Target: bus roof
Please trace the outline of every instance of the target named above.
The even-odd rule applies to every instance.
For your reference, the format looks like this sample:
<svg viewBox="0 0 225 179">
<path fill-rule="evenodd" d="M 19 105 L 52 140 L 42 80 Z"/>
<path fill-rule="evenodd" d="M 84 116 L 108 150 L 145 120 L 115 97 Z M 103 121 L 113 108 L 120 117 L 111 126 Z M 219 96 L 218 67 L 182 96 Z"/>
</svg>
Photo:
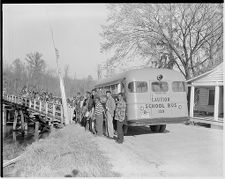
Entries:
<svg viewBox="0 0 225 179">
<path fill-rule="evenodd" d="M 115 84 L 120 82 L 126 78 L 143 80 L 147 80 L 156 79 L 156 75 L 157 76 L 160 74 L 164 75 L 164 80 L 178 80 L 185 81 L 185 79 L 181 73 L 177 71 L 168 69 L 158 69 L 150 67 L 148 67 L 144 68 L 131 70 L 121 73 L 117 74 L 112 77 L 105 79 L 99 81 L 95 86 L 95 88 L 110 84 Z"/>
</svg>

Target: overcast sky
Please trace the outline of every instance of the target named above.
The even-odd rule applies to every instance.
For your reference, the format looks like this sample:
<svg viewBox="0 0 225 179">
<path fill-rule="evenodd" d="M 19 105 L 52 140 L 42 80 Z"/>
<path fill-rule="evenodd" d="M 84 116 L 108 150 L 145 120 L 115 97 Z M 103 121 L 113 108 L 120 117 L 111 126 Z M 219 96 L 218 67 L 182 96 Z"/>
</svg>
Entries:
<svg viewBox="0 0 225 179">
<path fill-rule="evenodd" d="M 59 51 L 60 55 L 60 59 L 62 70 L 67 63 L 69 66 L 70 75 L 79 78 L 87 77 L 90 73 L 96 80 L 97 76 L 97 64 L 106 60 L 106 55 L 100 53 L 100 44 L 101 38 L 99 34 L 101 31 L 101 26 L 105 23 L 107 16 L 106 4 L 51 4 L 47 5 L 39 4 L 26 5 L 28 4 L 16 5 L 7 5 L 3 4 L 3 63 L 10 63 L 17 58 L 20 58 L 23 62 L 26 55 L 31 52 L 37 51 L 43 54 L 43 58 L 49 67 L 53 69 L 56 68 L 55 56 L 51 36 L 49 25 L 48 21 L 49 21 L 53 29 L 56 47 Z"/>
</svg>

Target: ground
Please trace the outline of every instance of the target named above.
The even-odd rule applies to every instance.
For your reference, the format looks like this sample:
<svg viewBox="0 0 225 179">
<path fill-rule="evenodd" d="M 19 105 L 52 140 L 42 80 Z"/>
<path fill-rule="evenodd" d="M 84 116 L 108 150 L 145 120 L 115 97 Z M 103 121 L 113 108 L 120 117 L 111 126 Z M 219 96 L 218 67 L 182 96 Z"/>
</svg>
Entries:
<svg viewBox="0 0 225 179">
<path fill-rule="evenodd" d="M 78 125 L 72 124 L 58 130 L 54 130 L 49 136 L 34 143 L 27 147 L 24 153 L 24 159 L 18 162 L 8 172 L 4 170 L 4 176 L 18 176 L 41 177 L 56 176 L 61 177 L 65 176 L 92 177 L 101 176 L 106 177 L 110 176 L 133 177 L 144 177 L 167 176 L 171 177 L 178 176 L 197 176 L 195 177 L 208 176 L 212 177 L 223 175 L 223 130 L 218 129 L 214 129 L 197 126 L 180 124 L 168 125 L 165 133 L 152 133 L 149 127 L 133 127 L 129 128 L 128 133 L 123 144 L 118 144 L 108 138 L 95 136 Z"/>
<path fill-rule="evenodd" d="M 100 148 L 110 160 L 113 165 L 113 170 L 124 177 L 157 176 L 194 176 L 198 177 L 203 176 L 223 176 L 223 130 L 207 128 L 198 126 L 180 124 L 172 125 L 173 124 L 167 126 L 167 130 L 163 133 L 152 133 L 148 127 L 132 127 L 130 128 L 123 144 L 118 144 L 113 141 L 106 138 L 98 137 L 94 139 Z"/>
</svg>

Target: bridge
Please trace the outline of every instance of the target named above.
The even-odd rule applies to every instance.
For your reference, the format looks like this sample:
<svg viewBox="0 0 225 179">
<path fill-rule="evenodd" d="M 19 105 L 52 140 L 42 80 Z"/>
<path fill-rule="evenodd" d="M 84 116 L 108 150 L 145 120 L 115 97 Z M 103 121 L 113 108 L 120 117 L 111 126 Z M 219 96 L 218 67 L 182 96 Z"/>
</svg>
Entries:
<svg viewBox="0 0 225 179">
<path fill-rule="evenodd" d="M 45 102 L 40 100 L 34 99 L 18 96 L 6 94 L 3 94 L 2 105 L 3 103 L 3 118 L 2 122 L 4 127 L 7 123 L 13 123 L 13 130 L 18 130 L 18 129 L 22 130 L 22 134 L 23 133 L 27 130 L 28 126 L 28 124 L 35 124 L 35 135 L 39 136 L 38 135 L 38 132 L 40 127 L 40 123 L 44 124 L 47 126 L 52 127 L 56 125 L 64 126 L 65 122 L 65 117 L 62 104 L 59 104 L 51 102 Z M 72 121 L 74 107 L 67 105 L 69 120 L 71 124 Z M 18 124 L 21 127 L 17 128 Z"/>
</svg>

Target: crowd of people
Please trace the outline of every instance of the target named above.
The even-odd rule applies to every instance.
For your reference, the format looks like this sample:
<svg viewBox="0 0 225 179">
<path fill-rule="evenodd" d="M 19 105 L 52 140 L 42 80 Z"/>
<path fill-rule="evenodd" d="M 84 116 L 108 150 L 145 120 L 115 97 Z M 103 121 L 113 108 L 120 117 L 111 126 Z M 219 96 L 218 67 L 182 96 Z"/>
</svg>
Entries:
<svg viewBox="0 0 225 179">
<path fill-rule="evenodd" d="M 38 90 L 34 88 L 29 88 L 25 87 L 21 90 L 20 95 L 23 97 L 29 98 L 31 99 L 40 100 L 44 102 L 49 102 L 58 104 L 62 104 L 62 102 L 61 98 L 55 96 L 54 97 L 52 93 L 42 90 L 44 89 Z"/>
<path fill-rule="evenodd" d="M 111 91 L 98 91 L 92 90 L 91 92 L 87 91 L 83 96 L 79 91 L 76 96 L 71 99 L 67 98 L 67 102 L 70 107 L 74 107 L 74 114 L 73 119 L 75 123 L 79 124 L 84 127 L 86 131 L 90 131 L 95 135 L 101 136 L 105 136 L 110 139 L 115 139 L 117 143 L 123 143 L 124 139 L 123 126 L 125 122 L 126 114 L 126 103 L 123 96 L 123 93 L 119 93 L 115 100 L 112 96 Z M 20 95 L 27 98 L 33 99 L 40 100 L 44 102 L 50 102 L 58 104 L 62 104 L 62 99 L 53 95 L 53 94 L 43 90 L 37 90 L 30 88 L 24 87 L 21 91 Z"/>
<path fill-rule="evenodd" d="M 105 136 L 110 139 L 115 139 L 117 143 L 123 143 L 124 139 L 123 126 L 125 122 L 126 110 L 126 104 L 122 93 L 118 94 L 118 97 L 115 101 L 110 91 L 106 91 L 106 99 L 101 94 L 101 96 L 94 90 L 91 92 L 87 91 L 84 97 L 78 92 L 77 96 L 74 99 L 74 105 L 75 107 L 73 120 L 77 123 L 84 127 L 86 131 L 90 131 L 95 135 L 101 136 Z"/>
</svg>

